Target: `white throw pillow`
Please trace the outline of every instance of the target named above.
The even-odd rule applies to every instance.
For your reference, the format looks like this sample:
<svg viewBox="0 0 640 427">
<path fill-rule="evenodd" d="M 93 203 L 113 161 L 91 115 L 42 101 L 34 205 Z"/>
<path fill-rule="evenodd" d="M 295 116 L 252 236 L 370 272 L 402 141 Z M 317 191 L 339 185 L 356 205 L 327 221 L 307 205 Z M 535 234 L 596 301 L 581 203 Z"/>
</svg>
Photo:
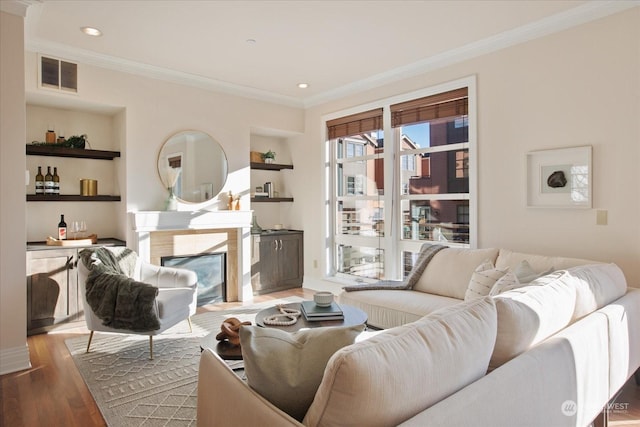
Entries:
<svg viewBox="0 0 640 427">
<path fill-rule="evenodd" d="M 520 283 L 515 273 L 511 271 L 507 271 L 500 279 L 495 282 L 489 293 L 490 296 L 494 296 L 512 289 L 516 289 L 526 285 Z"/>
<path fill-rule="evenodd" d="M 574 320 L 578 319 L 592 312 L 601 308 L 619 298 L 625 294 L 627 290 L 627 284 L 623 271 L 615 264 L 594 264 L 575 267 L 566 270 L 574 277 L 577 290 L 576 305 L 574 313 Z"/>
<path fill-rule="evenodd" d="M 508 269 L 496 269 L 490 260 L 486 260 L 476 268 L 472 276 L 465 294 L 464 300 L 467 301 L 489 295 L 496 282 L 500 279 L 507 273 Z"/>
<path fill-rule="evenodd" d="M 493 298 L 485 297 L 438 310 L 412 323 L 387 330 L 365 341 L 356 343 L 338 351 L 331 357 L 316 396 L 302 424 L 312 426 L 384 426 L 397 425 L 482 377 L 486 374 L 488 361 L 494 346 L 496 329 L 496 313 Z"/>
<path fill-rule="evenodd" d="M 553 267 L 543 272 L 537 272 L 532 268 L 530 264 L 527 260 L 523 260 L 518 266 L 515 271 L 515 275 L 520 283 L 528 283 L 533 281 L 538 278 L 546 275 L 554 271 Z"/>
<path fill-rule="evenodd" d="M 364 330 L 364 325 L 343 327 L 319 327 L 291 333 L 275 328 L 252 326 L 243 326 L 240 330 L 240 339 L 247 381 L 249 386 L 280 409 L 298 420 L 302 420 L 312 402 L 317 389 L 321 381 L 328 359 L 339 349 L 354 343 L 356 338 Z"/>
<path fill-rule="evenodd" d="M 490 364 L 491 371 L 512 359 L 571 323 L 576 302 L 576 288 L 573 277 L 566 271 L 560 270 L 541 278 L 529 285 L 500 294 L 495 297 L 498 319 L 498 330 L 495 347 Z"/>
</svg>

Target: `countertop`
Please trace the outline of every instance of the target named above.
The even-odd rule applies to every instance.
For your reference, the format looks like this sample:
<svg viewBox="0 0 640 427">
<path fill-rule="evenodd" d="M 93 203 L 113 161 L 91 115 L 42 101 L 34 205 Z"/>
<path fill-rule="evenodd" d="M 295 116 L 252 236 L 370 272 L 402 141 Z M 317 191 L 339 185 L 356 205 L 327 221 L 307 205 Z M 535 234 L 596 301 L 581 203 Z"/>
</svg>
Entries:
<svg viewBox="0 0 640 427">
<path fill-rule="evenodd" d="M 52 250 L 81 248 L 103 246 L 125 246 L 126 242 L 118 239 L 112 238 L 107 238 L 103 239 L 98 239 L 97 243 L 92 245 L 80 246 L 59 246 L 47 245 L 45 241 L 39 242 L 27 242 L 27 251 Z"/>
</svg>

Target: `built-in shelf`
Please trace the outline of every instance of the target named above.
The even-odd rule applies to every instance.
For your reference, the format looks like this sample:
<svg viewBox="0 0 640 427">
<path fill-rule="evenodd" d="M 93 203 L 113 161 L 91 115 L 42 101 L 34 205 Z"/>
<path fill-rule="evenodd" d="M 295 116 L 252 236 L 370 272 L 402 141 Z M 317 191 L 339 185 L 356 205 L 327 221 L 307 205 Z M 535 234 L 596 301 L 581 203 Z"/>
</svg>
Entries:
<svg viewBox="0 0 640 427">
<path fill-rule="evenodd" d="M 293 165 L 284 164 L 266 163 L 250 162 L 250 168 L 252 169 L 263 170 L 277 170 L 277 171 L 285 169 L 293 169 Z"/>
<path fill-rule="evenodd" d="M 293 202 L 294 200 L 293 198 L 281 197 L 252 197 L 250 202 Z"/>
<path fill-rule="evenodd" d="M 56 146 L 26 144 L 26 154 L 30 155 L 48 156 L 59 157 L 82 158 L 104 160 L 112 160 L 117 157 L 121 157 L 120 151 L 109 151 L 103 150 L 83 149 L 71 148 Z"/>
<path fill-rule="evenodd" d="M 57 202 L 55 201 L 64 202 L 110 202 L 121 201 L 121 196 L 101 195 L 92 196 L 72 195 L 45 195 L 27 194 L 26 200 L 30 202 Z"/>
</svg>

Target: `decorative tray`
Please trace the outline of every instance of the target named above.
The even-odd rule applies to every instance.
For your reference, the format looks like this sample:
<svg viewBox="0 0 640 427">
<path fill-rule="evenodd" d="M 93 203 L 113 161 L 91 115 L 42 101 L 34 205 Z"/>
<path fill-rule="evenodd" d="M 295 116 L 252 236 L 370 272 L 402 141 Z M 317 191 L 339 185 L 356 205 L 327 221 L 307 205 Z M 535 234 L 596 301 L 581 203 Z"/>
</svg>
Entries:
<svg viewBox="0 0 640 427">
<path fill-rule="evenodd" d="M 86 246 L 98 243 L 97 242 L 97 234 L 92 234 L 82 238 L 77 239 L 73 239 L 61 240 L 51 237 L 52 236 L 47 237 L 46 244 L 50 246 Z"/>
</svg>

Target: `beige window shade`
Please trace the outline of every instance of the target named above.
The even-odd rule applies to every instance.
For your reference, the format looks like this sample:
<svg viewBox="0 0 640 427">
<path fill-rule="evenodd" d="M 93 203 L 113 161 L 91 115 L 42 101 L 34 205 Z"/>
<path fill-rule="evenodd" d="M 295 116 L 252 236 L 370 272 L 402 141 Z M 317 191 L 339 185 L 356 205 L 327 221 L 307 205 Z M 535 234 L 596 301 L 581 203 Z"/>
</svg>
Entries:
<svg viewBox="0 0 640 427">
<path fill-rule="evenodd" d="M 380 108 L 364 112 L 327 121 L 328 135 L 329 139 L 333 139 L 347 136 L 356 135 L 377 130 L 382 129 L 382 108 Z"/>
<path fill-rule="evenodd" d="M 390 106 L 393 127 L 429 121 L 442 118 L 464 115 L 468 114 L 468 88 L 462 88 L 446 92 L 397 104 Z"/>
</svg>

